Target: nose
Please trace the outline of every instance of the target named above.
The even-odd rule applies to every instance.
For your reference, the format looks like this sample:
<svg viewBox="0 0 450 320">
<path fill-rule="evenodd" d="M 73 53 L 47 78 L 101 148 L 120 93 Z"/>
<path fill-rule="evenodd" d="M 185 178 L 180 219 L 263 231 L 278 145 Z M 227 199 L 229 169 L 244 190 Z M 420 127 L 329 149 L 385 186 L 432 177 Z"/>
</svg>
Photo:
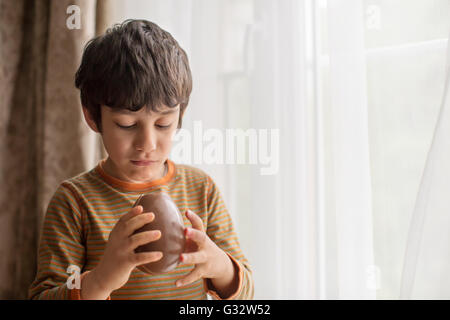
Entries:
<svg viewBox="0 0 450 320">
<path fill-rule="evenodd" d="M 141 127 L 141 129 L 136 136 L 135 142 L 134 143 L 134 147 L 139 151 L 144 151 L 145 153 L 149 153 L 155 150 L 157 145 L 156 140 L 156 132 L 150 127 L 144 128 L 146 127 Z"/>
</svg>

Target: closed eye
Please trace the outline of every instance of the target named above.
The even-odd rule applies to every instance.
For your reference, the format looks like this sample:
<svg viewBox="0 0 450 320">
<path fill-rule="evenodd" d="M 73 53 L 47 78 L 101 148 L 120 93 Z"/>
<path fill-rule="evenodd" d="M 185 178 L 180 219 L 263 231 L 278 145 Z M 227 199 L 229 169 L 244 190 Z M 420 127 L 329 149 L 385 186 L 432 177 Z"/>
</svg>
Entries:
<svg viewBox="0 0 450 320">
<path fill-rule="evenodd" d="M 117 126 L 123 129 L 131 129 L 137 125 L 135 124 L 128 126 L 123 126 L 119 124 L 116 123 Z M 168 129 L 171 125 L 172 124 L 166 125 L 160 125 L 156 124 L 155 126 L 161 129 Z"/>
<path fill-rule="evenodd" d="M 167 129 L 172 125 L 157 125 L 155 126 L 161 129 Z"/>
<path fill-rule="evenodd" d="M 123 129 L 130 129 L 134 127 L 136 125 L 134 124 L 130 126 L 124 126 L 117 124 L 116 123 L 117 126 Z"/>
</svg>

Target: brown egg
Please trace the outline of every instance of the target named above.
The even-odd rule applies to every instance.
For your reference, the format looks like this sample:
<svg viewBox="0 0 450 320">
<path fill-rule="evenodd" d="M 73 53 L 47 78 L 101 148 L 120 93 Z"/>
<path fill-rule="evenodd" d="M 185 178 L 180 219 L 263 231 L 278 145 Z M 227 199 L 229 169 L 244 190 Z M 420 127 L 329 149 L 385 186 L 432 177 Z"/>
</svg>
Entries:
<svg viewBox="0 0 450 320">
<path fill-rule="evenodd" d="M 161 230 L 161 235 L 160 239 L 138 247 L 135 250 L 136 253 L 140 252 L 159 251 L 163 252 L 163 257 L 159 260 L 154 262 L 138 266 L 137 268 L 146 273 L 153 274 L 161 274 L 166 273 L 176 268 L 179 262 L 180 254 L 184 251 L 185 243 L 183 219 L 176 205 L 167 193 L 163 192 L 156 192 L 143 195 L 139 198 L 133 206 L 143 205 L 143 212 L 153 212 L 155 216 L 153 221 L 136 230 L 134 234 L 145 231 L 156 230 Z"/>
</svg>

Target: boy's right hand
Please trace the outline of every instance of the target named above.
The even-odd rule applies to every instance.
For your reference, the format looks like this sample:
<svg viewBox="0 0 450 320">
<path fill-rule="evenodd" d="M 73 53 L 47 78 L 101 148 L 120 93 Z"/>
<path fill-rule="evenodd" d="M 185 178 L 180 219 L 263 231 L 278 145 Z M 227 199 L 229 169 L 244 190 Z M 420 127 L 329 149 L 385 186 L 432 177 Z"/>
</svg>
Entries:
<svg viewBox="0 0 450 320">
<path fill-rule="evenodd" d="M 148 213 L 142 213 L 143 207 L 139 205 L 133 208 L 123 216 L 119 220 L 114 227 L 109 236 L 105 251 L 98 265 L 94 270 L 97 281 L 97 285 L 107 292 L 111 292 L 122 287 L 128 280 L 132 271 L 136 266 L 160 260 L 163 256 L 161 251 L 135 253 L 135 249 L 140 246 L 159 239 L 162 233 L 158 230 L 142 232 L 133 235 L 134 231 L 154 220 L 154 214 L 150 212 Z"/>
</svg>

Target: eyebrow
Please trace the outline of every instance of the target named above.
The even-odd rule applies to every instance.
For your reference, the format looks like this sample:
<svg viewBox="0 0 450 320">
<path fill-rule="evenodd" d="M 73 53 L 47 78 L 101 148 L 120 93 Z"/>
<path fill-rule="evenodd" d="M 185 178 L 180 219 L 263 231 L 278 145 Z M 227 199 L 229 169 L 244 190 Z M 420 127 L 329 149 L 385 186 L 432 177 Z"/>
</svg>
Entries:
<svg viewBox="0 0 450 320">
<path fill-rule="evenodd" d="M 112 113 L 119 114 L 133 114 L 134 112 L 127 109 L 112 109 Z M 157 114 L 164 115 L 174 113 L 178 111 L 178 108 L 170 108 L 172 109 L 160 112 L 156 112 Z"/>
</svg>

